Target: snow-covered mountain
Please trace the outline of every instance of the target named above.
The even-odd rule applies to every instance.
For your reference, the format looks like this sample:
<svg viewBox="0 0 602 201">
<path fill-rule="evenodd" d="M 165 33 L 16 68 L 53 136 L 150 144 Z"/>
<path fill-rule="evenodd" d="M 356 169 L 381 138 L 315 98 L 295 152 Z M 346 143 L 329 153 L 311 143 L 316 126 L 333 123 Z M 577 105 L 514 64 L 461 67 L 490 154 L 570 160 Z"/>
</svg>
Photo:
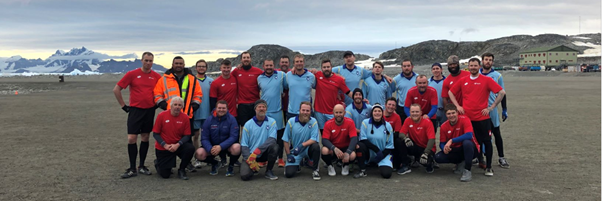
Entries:
<svg viewBox="0 0 602 201">
<path fill-rule="evenodd" d="M 27 59 L 20 56 L 15 56 L 8 58 L 0 58 L 0 73 L 68 73 L 76 71 L 83 72 L 114 73 L 123 73 L 142 66 L 142 64 L 135 54 L 131 54 L 122 56 L 111 56 L 93 51 L 83 47 L 81 48 L 74 48 L 67 52 L 62 50 L 58 50 L 51 56 L 44 60 L 40 59 Z M 116 61 L 111 58 L 123 58 L 121 59 L 133 58 L 133 61 Z M 154 63 L 154 68 L 159 69 L 163 69 L 163 66 Z"/>
</svg>

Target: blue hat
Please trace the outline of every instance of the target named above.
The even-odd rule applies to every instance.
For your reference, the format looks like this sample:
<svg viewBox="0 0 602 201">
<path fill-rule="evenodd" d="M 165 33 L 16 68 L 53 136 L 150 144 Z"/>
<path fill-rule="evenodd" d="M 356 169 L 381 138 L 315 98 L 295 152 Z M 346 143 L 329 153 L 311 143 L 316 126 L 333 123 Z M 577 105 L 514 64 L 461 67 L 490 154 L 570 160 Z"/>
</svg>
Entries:
<svg viewBox="0 0 602 201">
<path fill-rule="evenodd" d="M 439 63 L 435 63 L 433 64 L 432 64 L 431 68 L 435 66 L 437 66 L 441 68 L 442 68 L 441 64 Z"/>
</svg>

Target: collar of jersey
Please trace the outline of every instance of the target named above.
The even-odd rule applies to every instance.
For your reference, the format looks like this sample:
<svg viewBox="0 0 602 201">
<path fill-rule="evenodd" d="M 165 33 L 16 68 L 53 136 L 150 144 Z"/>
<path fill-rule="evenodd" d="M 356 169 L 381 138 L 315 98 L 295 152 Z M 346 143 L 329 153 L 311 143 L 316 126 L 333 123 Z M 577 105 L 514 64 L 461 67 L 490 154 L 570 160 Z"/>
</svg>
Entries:
<svg viewBox="0 0 602 201">
<path fill-rule="evenodd" d="M 357 69 L 357 67 L 355 64 L 354 67 L 351 69 L 347 68 L 346 64 L 342 64 L 344 65 L 342 67 L 346 69 L 350 72 L 351 72 L 356 69 Z"/>
<path fill-rule="evenodd" d="M 375 84 L 380 84 L 380 81 L 381 83 L 384 79 L 385 80 L 384 76 L 381 75 L 381 80 L 376 80 L 375 75 L 373 74 L 371 75 L 372 79 L 377 83 Z"/>
<path fill-rule="evenodd" d="M 263 123 L 263 122 L 267 122 L 268 120 L 267 115 L 262 122 L 258 122 L 260 121 L 255 117 L 257 116 L 253 116 L 253 118 L 252 118 L 257 125 L 261 127 Z"/>
<path fill-rule="evenodd" d="M 436 81 L 434 82 L 438 83 L 444 80 L 445 80 L 446 77 L 442 75 L 443 78 L 440 80 L 434 80 L 434 76 L 433 75 L 430 79 L 430 81 Z"/>
<path fill-rule="evenodd" d="M 415 72 L 412 72 L 412 76 L 408 78 L 404 76 L 403 71 L 400 73 L 400 76 L 409 80 L 410 80 L 417 75 L 416 74 Z"/>
<path fill-rule="evenodd" d="M 373 124 L 373 118 L 369 118 L 369 122 L 370 124 L 378 129 L 379 127 L 385 124 L 385 122 L 384 122 L 379 125 L 377 125 Z M 384 121 L 384 112 L 383 114 L 383 119 L 382 117 L 381 121 Z"/>
<path fill-rule="evenodd" d="M 494 68 L 492 67 L 490 72 L 488 73 L 484 73 L 482 72 L 483 68 L 479 69 L 479 72 L 484 75 L 487 75 L 494 72 L 496 70 L 492 69 Z"/>
<path fill-rule="evenodd" d="M 355 107 L 355 105 L 353 102 L 352 105 L 353 109 L 357 110 L 359 114 L 360 113 L 361 113 L 362 110 L 366 108 L 367 108 L 366 103 L 364 102 L 362 102 L 362 108 L 359 109 Z"/>
<path fill-rule="evenodd" d="M 297 75 L 298 77 L 302 77 L 304 75 L 308 72 L 308 70 L 304 68 L 304 73 L 300 75 L 298 75 L 293 71 L 292 73 L 293 75 Z"/>
<path fill-rule="evenodd" d="M 268 77 L 269 78 L 270 78 L 274 75 L 278 73 L 278 71 L 274 70 L 274 71 L 271 76 L 270 74 L 269 77 L 266 73 L 265 75 L 265 70 L 261 75 Z"/>
<path fill-rule="evenodd" d="M 295 122 L 297 122 L 303 126 L 303 127 L 308 123 L 310 122 L 303 123 L 299 121 L 299 116 L 296 116 L 295 118 Z"/>
</svg>

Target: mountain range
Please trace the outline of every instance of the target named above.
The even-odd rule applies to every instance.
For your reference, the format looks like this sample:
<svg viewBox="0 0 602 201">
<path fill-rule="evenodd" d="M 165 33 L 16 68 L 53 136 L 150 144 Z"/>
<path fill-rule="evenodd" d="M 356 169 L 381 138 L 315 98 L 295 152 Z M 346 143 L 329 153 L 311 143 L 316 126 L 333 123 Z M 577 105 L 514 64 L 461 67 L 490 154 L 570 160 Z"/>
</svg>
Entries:
<svg viewBox="0 0 602 201">
<path fill-rule="evenodd" d="M 382 52 L 376 60 L 383 60 L 385 65 L 398 64 L 405 58 L 411 59 L 415 65 L 429 65 L 435 62 L 445 62 L 448 56 L 454 54 L 462 58 L 467 58 L 487 52 L 495 54 L 495 65 L 518 65 L 519 52 L 535 48 L 562 45 L 578 50 L 581 55 L 579 63 L 600 63 L 601 33 L 595 34 L 566 35 L 550 34 L 543 34 L 534 36 L 526 35 L 517 35 L 493 39 L 485 41 L 467 42 L 455 42 L 447 40 L 431 40 L 422 42 L 406 47 L 402 47 Z M 58 50 L 47 59 L 28 59 L 16 56 L 0 61 L 0 73 L 68 73 L 76 71 L 85 72 L 85 71 L 103 73 L 123 73 L 142 66 L 140 59 L 125 61 L 118 61 L 111 59 L 104 59 L 107 55 L 83 48 L 74 48 L 67 52 Z M 272 59 L 277 65 L 281 55 L 289 55 L 292 68 L 294 55 L 299 53 L 283 46 L 268 44 L 254 45 L 247 51 L 251 53 L 253 60 L 252 65 L 260 67 L 264 59 Z M 344 50 L 337 50 L 314 54 L 305 54 L 305 67 L 318 68 L 322 58 L 329 58 L 334 66 L 344 64 L 343 57 Z M 223 59 L 208 63 L 209 71 L 219 71 L 219 64 Z M 355 52 L 357 61 L 370 59 L 371 56 Z M 242 56 L 239 56 L 225 59 L 231 60 L 234 66 L 239 64 Z M 162 71 L 166 67 L 154 63 L 153 70 Z M 138 57 L 134 54 L 132 58 Z"/>
</svg>

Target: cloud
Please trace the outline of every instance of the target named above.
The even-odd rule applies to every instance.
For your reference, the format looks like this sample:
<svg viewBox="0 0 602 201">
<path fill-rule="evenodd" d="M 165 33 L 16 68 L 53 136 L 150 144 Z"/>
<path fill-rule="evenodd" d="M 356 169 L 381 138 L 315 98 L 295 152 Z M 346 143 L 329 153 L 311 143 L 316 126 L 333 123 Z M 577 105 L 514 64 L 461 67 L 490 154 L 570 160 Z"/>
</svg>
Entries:
<svg viewBox="0 0 602 201">
<path fill-rule="evenodd" d="M 211 52 L 209 51 L 200 51 L 196 52 L 176 52 L 172 54 L 179 55 L 192 55 L 207 54 L 211 54 Z"/>
<path fill-rule="evenodd" d="M 473 28 L 466 28 L 465 30 L 464 28 L 461 32 L 461 34 L 465 34 L 477 32 L 480 30 Z"/>
<path fill-rule="evenodd" d="M 218 52 L 218 54 L 236 54 L 237 55 L 243 53 L 240 51 L 220 51 L 222 52 Z"/>
</svg>

